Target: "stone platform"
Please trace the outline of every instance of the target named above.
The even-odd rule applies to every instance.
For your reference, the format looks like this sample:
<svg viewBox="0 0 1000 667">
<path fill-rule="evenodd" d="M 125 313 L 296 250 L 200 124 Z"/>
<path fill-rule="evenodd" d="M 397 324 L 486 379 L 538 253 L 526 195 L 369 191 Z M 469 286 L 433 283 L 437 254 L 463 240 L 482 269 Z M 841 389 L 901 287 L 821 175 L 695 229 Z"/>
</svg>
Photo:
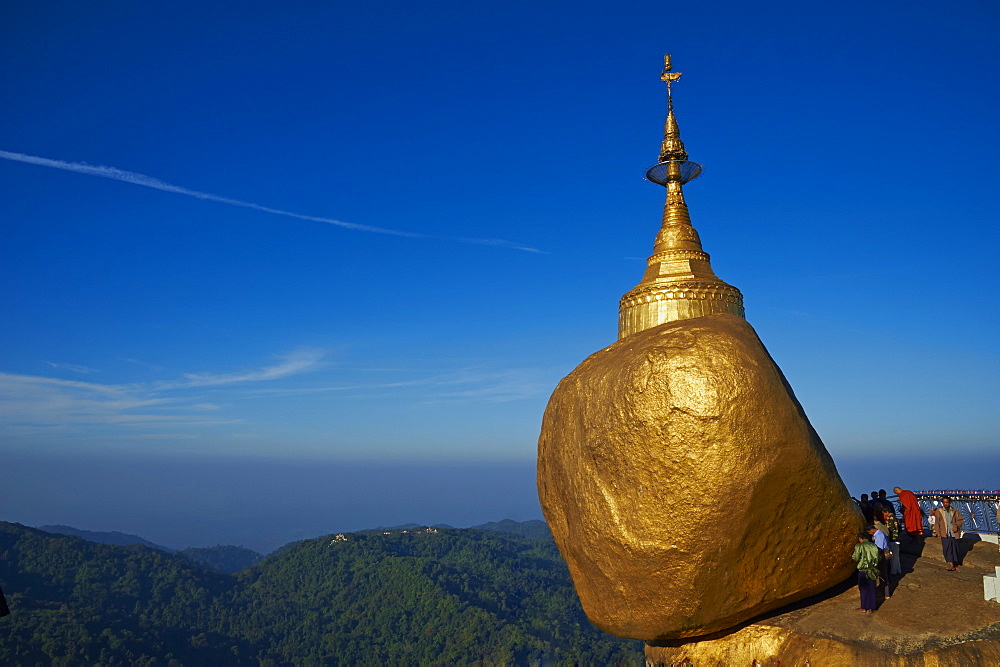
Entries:
<svg viewBox="0 0 1000 667">
<path fill-rule="evenodd" d="M 908 667 L 940 665 L 1000 665 L 1000 603 L 984 600 L 983 575 L 993 574 L 1000 565 L 1000 553 L 996 544 L 973 537 L 961 540 L 965 560 L 958 572 L 946 572 L 939 540 L 928 536 L 923 546 L 903 543 L 902 574 L 892 578 L 891 598 L 880 602 L 875 614 L 858 614 L 859 596 L 855 578 L 825 593 L 755 619 L 751 623 L 695 641 L 646 645 L 647 665 L 752 665 L 789 667 L 807 665 L 815 667 L 849 665 Z"/>
</svg>

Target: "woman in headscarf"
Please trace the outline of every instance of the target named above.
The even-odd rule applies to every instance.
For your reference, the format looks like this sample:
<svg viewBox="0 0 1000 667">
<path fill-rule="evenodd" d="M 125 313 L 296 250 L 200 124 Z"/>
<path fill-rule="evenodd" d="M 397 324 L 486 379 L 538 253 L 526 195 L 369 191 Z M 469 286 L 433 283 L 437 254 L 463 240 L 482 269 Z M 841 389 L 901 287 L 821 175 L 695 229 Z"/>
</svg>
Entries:
<svg viewBox="0 0 1000 667">
<path fill-rule="evenodd" d="M 855 545 L 851 559 L 857 563 L 858 575 L 858 586 L 860 594 L 860 607 L 855 610 L 862 613 L 873 613 L 876 608 L 876 585 L 879 578 L 879 551 L 868 533 L 861 532 L 857 534 L 858 543 Z"/>
</svg>

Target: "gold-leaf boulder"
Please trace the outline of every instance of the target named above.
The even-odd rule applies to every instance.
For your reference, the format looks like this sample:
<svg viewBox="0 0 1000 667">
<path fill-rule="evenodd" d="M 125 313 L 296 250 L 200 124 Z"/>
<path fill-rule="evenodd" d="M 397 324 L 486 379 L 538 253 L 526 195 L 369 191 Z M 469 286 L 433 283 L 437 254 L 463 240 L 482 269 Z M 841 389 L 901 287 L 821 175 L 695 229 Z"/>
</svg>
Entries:
<svg viewBox="0 0 1000 667">
<path fill-rule="evenodd" d="M 855 569 L 850 557 L 862 520 L 829 456 L 783 376 L 747 321 L 733 315 L 719 314 L 663 324 L 631 335 L 589 357 L 557 386 L 546 409 L 539 443 L 538 488 L 544 513 L 590 620 L 602 630 L 623 637 L 655 641 L 691 637 L 730 628 L 759 614 L 825 590 L 849 577 Z"/>
</svg>

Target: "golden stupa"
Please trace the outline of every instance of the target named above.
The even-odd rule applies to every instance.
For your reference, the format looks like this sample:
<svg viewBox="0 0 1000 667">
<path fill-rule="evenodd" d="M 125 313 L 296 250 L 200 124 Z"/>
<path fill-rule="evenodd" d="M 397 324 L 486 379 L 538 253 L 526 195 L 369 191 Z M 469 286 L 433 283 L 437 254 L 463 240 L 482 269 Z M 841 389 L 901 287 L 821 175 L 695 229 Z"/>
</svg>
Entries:
<svg viewBox="0 0 1000 667">
<path fill-rule="evenodd" d="M 621 299 L 619 341 L 590 356 L 557 385 L 546 409 L 539 440 L 538 487 L 542 508 L 589 619 L 600 628 L 618 636 L 647 640 L 677 640 L 728 629 L 754 616 L 827 589 L 854 572 L 850 555 L 862 520 L 823 445 L 782 374 L 743 315 L 742 293 L 716 276 L 688 214 L 682 186 L 700 173 L 701 167 L 689 161 L 674 116 L 671 85 L 679 79 L 667 56 L 661 79 L 667 83 L 668 113 L 659 161 L 647 171 L 647 179 L 667 187 L 667 200 L 653 252 L 641 282 Z"/>
<path fill-rule="evenodd" d="M 647 170 L 646 179 L 666 187 L 667 192 L 661 228 L 656 237 L 653 253 L 647 260 L 647 268 L 639 284 L 623 296 L 620 301 L 619 338 L 668 322 L 719 313 L 726 313 L 740 317 L 744 317 L 743 298 L 739 290 L 718 278 L 712 270 L 709 254 L 703 251 L 699 235 L 692 225 L 682 186 L 700 175 L 702 166 L 690 161 L 681 138 L 673 107 L 672 84 L 680 79 L 681 73 L 672 71 L 671 60 L 668 54 L 664 60 L 664 68 L 661 78 L 667 85 L 668 109 L 658 163 Z"/>
</svg>

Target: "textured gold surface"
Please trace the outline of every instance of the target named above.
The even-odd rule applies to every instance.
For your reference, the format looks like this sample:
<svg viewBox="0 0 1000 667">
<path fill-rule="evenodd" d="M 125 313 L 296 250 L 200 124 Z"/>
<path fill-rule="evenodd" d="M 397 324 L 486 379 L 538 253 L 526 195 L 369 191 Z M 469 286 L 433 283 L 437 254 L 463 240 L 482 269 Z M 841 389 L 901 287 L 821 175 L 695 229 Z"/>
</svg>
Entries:
<svg viewBox="0 0 1000 667">
<path fill-rule="evenodd" d="M 957 638 L 954 644 L 915 653 L 899 654 L 892 647 L 881 648 L 874 642 L 866 642 L 867 637 L 860 637 L 855 641 L 847 641 L 812 635 L 805 636 L 777 627 L 761 625 L 750 625 L 724 638 L 691 643 L 677 648 L 646 646 L 645 651 L 646 663 L 650 665 L 688 664 L 693 666 L 746 665 L 833 667 L 855 666 L 876 667 L 945 667 L 983 665 L 1000 665 L 1000 643 L 995 640 L 963 641 Z"/>
<path fill-rule="evenodd" d="M 854 572 L 850 554 L 862 521 L 819 437 L 815 433 L 781 373 L 746 320 L 726 313 L 666 323 L 635 333 L 588 358 L 558 385 L 546 409 L 539 443 L 538 488 L 544 513 L 591 622 L 617 636 L 648 640 L 692 637 L 728 628 L 754 616 L 828 588 Z"/>
<path fill-rule="evenodd" d="M 660 230 L 656 237 L 653 254 L 647 261 L 647 268 L 639 284 L 623 296 L 620 303 L 619 338 L 668 322 L 716 313 L 726 313 L 742 317 L 744 313 L 742 295 L 739 290 L 718 278 L 713 272 L 708 254 L 703 252 L 700 237 L 692 225 L 683 190 L 684 178 L 682 168 L 688 157 L 675 116 L 670 86 L 682 75 L 672 71 L 670 56 L 666 55 L 661 79 L 668 85 L 668 111 L 658 164 L 665 165 L 667 178 L 665 185 L 667 192 Z"/>
</svg>

